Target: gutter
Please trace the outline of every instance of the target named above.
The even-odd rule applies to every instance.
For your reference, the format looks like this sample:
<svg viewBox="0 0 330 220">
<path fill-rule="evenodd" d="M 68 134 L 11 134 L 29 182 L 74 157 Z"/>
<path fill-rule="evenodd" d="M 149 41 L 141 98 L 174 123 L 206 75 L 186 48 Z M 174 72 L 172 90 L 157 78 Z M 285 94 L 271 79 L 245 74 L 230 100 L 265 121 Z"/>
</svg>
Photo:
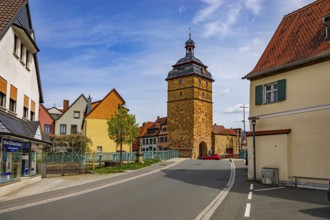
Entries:
<svg viewBox="0 0 330 220">
<path fill-rule="evenodd" d="M 330 53 L 329 51 L 326 55 L 309 58 L 291 63 L 281 66 L 276 68 L 270 69 L 263 71 L 258 72 L 249 77 L 248 74 L 245 76 L 240 79 L 243 79 L 254 80 L 265 76 L 278 74 L 284 72 L 285 72 L 296 69 L 302 67 L 314 64 L 323 62 L 329 60 L 330 60 Z"/>
</svg>

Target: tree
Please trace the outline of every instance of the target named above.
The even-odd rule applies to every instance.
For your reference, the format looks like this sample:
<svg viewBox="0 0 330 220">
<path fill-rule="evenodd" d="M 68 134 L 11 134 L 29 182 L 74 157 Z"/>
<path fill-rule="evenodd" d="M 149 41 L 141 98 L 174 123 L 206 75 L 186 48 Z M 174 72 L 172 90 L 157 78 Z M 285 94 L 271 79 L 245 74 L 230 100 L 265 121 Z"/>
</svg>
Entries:
<svg viewBox="0 0 330 220">
<path fill-rule="evenodd" d="M 132 143 L 136 138 L 138 133 L 139 127 L 137 123 L 136 122 L 135 115 L 129 114 L 128 113 L 128 109 L 124 108 L 125 107 L 120 107 L 116 115 L 107 120 L 108 128 L 108 135 L 110 139 L 114 141 L 117 145 L 120 145 L 120 165 L 122 165 L 122 144 L 132 144 Z"/>
</svg>

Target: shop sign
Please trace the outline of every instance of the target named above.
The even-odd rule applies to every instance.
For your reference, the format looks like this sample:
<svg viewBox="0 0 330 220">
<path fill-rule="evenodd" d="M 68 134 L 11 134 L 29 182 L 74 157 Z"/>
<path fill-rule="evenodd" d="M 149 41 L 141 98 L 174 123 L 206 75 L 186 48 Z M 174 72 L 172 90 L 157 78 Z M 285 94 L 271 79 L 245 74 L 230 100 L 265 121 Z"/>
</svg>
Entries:
<svg viewBox="0 0 330 220">
<path fill-rule="evenodd" d="M 20 151 L 22 148 L 22 142 L 13 140 L 5 139 L 3 139 L 3 147 L 5 150 L 5 151 L 9 152 L 13 152 Z"/>
</svg>

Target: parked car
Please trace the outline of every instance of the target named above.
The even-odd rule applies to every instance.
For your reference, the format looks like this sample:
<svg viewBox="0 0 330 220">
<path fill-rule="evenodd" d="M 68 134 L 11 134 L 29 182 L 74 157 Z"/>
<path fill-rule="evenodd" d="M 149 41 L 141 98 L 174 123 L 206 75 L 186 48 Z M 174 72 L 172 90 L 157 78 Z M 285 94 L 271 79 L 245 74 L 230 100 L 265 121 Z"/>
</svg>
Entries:
<svg viewBox="0 0 330 220">
<path fill-rule="evenodd" d="M 205 156 L 202 156 L 202 159 L 205 160 L 220 160 L 221 159 L 218 154 L 209 154 Z"/>
</svg>

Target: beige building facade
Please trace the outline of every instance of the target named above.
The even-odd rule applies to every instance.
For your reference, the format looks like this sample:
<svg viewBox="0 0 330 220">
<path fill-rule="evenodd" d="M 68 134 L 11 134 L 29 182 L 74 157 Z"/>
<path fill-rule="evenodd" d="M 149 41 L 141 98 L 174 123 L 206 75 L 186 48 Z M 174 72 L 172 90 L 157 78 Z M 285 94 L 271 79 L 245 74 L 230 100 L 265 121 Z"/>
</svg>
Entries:
<svg viewBox="0 0 330 220">
<path fill-rule="evenodd" d="M 330 136 L 330 89 L 329 85 L 330 81 L 330 43 L 326 33 L 327 27 L 326 22 L 329 18 L 330 2 L 325 0 L 319 0 L 291 14 L 285 16 L 255 68 L 245 78 L 250 79 L 250 118 L 256 118 L 255 132 L 256 174 L 256 179 L 262 179 L 262 168 L 276 168 L 279 172 L 279 182 L 283 184 L 295 184 L 307 186 L 326 186 L 330 178 L 330 150 L 329 146 Z M 248 136 L 248 157 L 249 162 L 248 175 L 249 180 L 254 178 L 253 153 L 253 140 L 251 131 Z M 297 33 L 302 26 L 311 31 L 303 36 L 296 34 L 295 42 L 283 40 L 283 36 Z M 292 19 L 298 19 L 300 25 L 292 24 Z M 254 129 L 250 125 L 250 130 Z M 291 25 L 289 29 L 287 25 Z"/>
</svg>

